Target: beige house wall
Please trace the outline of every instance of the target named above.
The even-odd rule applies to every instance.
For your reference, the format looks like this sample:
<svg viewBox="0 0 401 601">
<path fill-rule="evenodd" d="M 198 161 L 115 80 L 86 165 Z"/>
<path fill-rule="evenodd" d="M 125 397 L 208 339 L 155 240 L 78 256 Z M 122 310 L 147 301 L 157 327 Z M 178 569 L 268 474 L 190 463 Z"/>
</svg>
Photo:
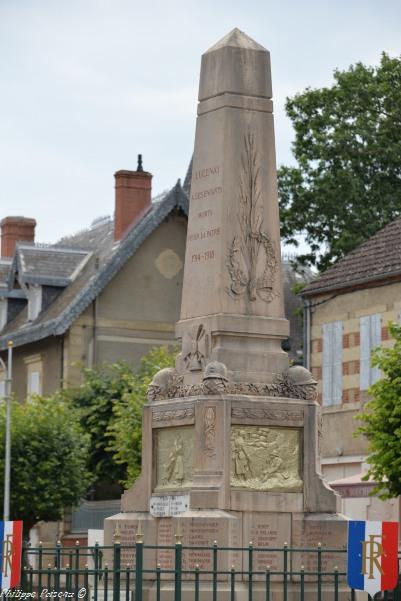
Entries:
<svg viewBox="0 0 401 601">
<path fill-rule="evenodd" d="M 13 390 L 19 400 L 25 400 L 27 395 L 27 377 L 33 358 L 37 367 L 38 360 L 41 364 L 42 393 L 46 395 L 54 393 L 61 385 L 65 387 L 78 386 L 82 381 L 82 367 L 100 363 L 111 363 L 121 359 L 135 366 L 144 354 L 157 345 L 171 345 L 175 339 L 175 323 L 179 320 L 180 311 L 187 223 L 186 218 L 178 215 L 172 215 L 153 232 L 104 289 L 97 298 L 74 322 L 64 336 L 47 338 L 34 343 L 15 348 L 13 352 Z M 2 358 L 6 360 L 6 353 L 1 353 Z"/>
<path fill-rule="evenodd" d="M 323 428 L 322 457 L 329 457 L 362 455 L 366 453 L 366 442 L 362 437 L 355 438 L 354 434 L 359 422 L 354 418 L 360 411 L 367 398 L 367 392 L 360 389 L 360 317 L 367 315 L 381 314 L 381 345 L 386 346 L 393 344 L 389 338 L 388 321 L 400 322 L 401 302 L 401 282 L 357 290 L 335 296 L 335 293 L 319 296 L 312 299 L 311 324 L 311 349 L 310 360 L 311 370 L 318 382 L 319 399 L 322 400 L 323 331 L 322 325 L 341 320 L 343 324 L 343 381 L 342 404 L 337 406 L 323 407 Z"/>
<path fill-rule="evenodd" d="M 60 387 L 61 376 L 62 372 L 62 351 L 63 341 L 62 337 L 52 337 L 30 344 L 13 348 L 13 365 L 12 390 L 18 400 L 23 401 L 27 398 L 28 382 L 28 374 L 33 363 L 36 369 L 41 370 L 41 394 L 45 395 L 49 395 Z M 6 361 L 6 353 L 2 353 L 2 358 Z"/>
<path fill-rule="evenodd" d="M 142 356 L 155 346 L 172 344 L 175 339 L 175 323 L 179 320 L 181 298 L 187 224 L 184 217 L 176 215 L 169 218 L 157 228 L 104 289 L 96 300 L 74 323 L 65 337 L 64 360 L 65 386 L 78 386 L 82 379 L 81 366 L 113 362 L 124 360 L 133 365 L 137 364 Z"/>
</svg>

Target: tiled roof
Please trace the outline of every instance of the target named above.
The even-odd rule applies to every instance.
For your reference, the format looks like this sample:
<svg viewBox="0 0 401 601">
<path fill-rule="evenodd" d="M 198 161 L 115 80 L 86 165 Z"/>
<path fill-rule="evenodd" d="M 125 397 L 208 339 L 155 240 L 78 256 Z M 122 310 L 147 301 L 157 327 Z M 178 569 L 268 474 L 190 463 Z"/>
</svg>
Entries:
<svg viewBox="0 0 401 601">
<path fill-rule="evenodd" d="M 54 246 L 56 247 L 82 249 L 83 250 L 90 250 L 90 251 L 103 249 L 104 254 L 108 254 L 110 251 L 114 243 L 114 221 L 110 218 L 102 218 L 104 219 L 94 221 L 91 227 L 70 236 L 66 236 L 59 240 Z"/>
<path fill-rule="evenodd" d="M 84 250 L 61 248 L 44 247 L 32 245 L 18 244 L 16 251 L 16 260 L 13 264 L 14 270 L 18 262 L 19 278 L 22 283 L 34 283 L 46 285 L 58 285 L 67 286 L 81 268 L 88 257 L 90 251 Z M 10 276 L 12 278 L 14 274 L 12 269 Z"/>
<path fill-rule="evenodd" d="M 91 251 L 86 262 L 75 278 L 47 308 L 33 322 L 27 323 L 27 309 L 25 308 L 2 330 L 0 338 L 0 350 L 6 348 L 8 339 L 12 338 L 15 347 L 54 335 L 62 335 L 116 274 L 156 228 L 175 210 L 188 214 L 188 199 L 178 182 L 159 202 L 153 203 L 150 209 L 143 217 L 119 243 L 115 243 L 113 238 L 114 226 L 112 221 L 98 225 L 99 231 L 95 227 L 59 241 L 53 250 L 59 251 L 60 245 L 68 244 L 69 248 L 82 248 Z"/>
<path fill-rule="evenodd" d="M 386 226 L 361 245 L 341 259 L 334 265 L 309 284 L 303 290 L 301 295 L 306 296 L 344 289 L 377 281 L 401 275 L 401 219 L 397 219 Z"/>
</svg>

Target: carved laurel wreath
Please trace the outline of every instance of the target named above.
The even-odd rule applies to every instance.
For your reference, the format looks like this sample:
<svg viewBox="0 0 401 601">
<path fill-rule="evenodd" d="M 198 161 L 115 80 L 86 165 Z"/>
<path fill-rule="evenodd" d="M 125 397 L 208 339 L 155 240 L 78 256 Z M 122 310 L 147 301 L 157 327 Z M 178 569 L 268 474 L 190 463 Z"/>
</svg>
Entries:
<svg viewBox="0 0 401 601">
<path fill-rule="evenodd" d="M 231 281 L 229 286 L 226 290 L 233 298 L 238 299 L 246 294 L 251 302 L 258 298 L 266 302 L 271 302 L 276 295 L 273 289 L 274 280 L 278 265 L 277 255 L 274 243 L 270 239 L 267 233 L 262 230 L 263 220 L 261 209 L 261 199 L 260 168 L 253 134 L 247 133 L 244 139 L 244 151 L 242 159 L 240 182 L 238 222 L 238 230 L 229 246 L 226 264 Z"/>
</svg>

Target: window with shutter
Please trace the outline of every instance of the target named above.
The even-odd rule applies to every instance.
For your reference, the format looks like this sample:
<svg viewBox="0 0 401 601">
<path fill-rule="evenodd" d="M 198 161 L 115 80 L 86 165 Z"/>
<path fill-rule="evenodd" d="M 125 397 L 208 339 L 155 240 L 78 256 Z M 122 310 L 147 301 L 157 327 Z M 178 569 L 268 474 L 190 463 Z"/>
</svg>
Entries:
<svg viewBox="0 0 401 601">
<path fill-rule="evenodd" d="M 377 314 L 360 317 L 360 390 L 366 390 L 375 382 L 380 378 L 380 371 L 378 367 L 373 367 L 371 361 L 371 356 L 373 349 L 377 348 L 381 343 L 381 315 Z"/>
<path fill-rule="evenodd" d="M 324 406 L 336 405 L 341 404 L 342 398 L 343 381 L 342 374 L 343 350 L 342 340 L 343 324 L 342 320 L 323 325 L 323 368 L 322 372 L 323 384 L 323 388 L 322 401 Z"/>
</svg>

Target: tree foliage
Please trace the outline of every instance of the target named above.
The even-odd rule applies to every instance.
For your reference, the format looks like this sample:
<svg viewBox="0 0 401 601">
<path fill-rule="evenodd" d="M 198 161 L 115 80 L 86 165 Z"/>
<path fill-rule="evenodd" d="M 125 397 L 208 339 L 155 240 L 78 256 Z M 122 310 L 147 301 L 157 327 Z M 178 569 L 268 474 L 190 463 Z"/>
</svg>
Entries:
<svg viewBox="0 0 401 601">
<path fill-rule="evenodd" d="M 377 68 L 358 63 L 343 71 L 335 71 L 333 86 L 319 89 L 308 89 L 287 100 L 286 109 L 295 129 L 293 150 L 298 166 L 284 166 L 279 169 L 278 178 L 283 240 L 298 246 L 298 235 L 302 234 L 311 251 L 299 256 L 300 262 L 324 269 L 365 240 L 401 213 L 401 58 L 391 58 L 384 53 Z"/>
<path fill-rule="evenodd" d="M 11 474 L 10 515 L 11 519 L 23 519 L 25 536 L 38 520 L 55 521 L 62 518 L 64 507 L 76 505 L 85 493 L 90 481 L 90 476 L 86 466 L 87 462 L 89 441 L 80 426 L 78 416 L 64 400 L 56 396 L 48 399 L 38 397 L 24 404 L 13 402 L 11 418 Z M 3 506 L 4 479 L 5 427 L 5 402 L 0 407 L 0 505 Z"/>
<path fill-rule="evenodd" d="M 107 433 L 109 440 L 108 450 L 112 452 L 114 461 L 126 469 L 126 477 L 121 480 L 124 485 L 129 486 L 139 476 L 141 469 L 142 418 L 142 409 L 146 399 L 147 388 L 154 374 L 162 368 L 174 366 L 177 349 L 170 350 L 165 347 L 159 347 L 152 350 L 142 358 L 138 370 L 131 375 L 130 388 L 122 397 L 120 402 L 114 405 L 114 418 L 110 423 Z"/>
<path fill-rule="evenodd" d="M 110 487 L 126 478 L 126 466 L 115 461 L 113 454 L 109 449 L 110 440 L 108 430 L 114 419 L 114 407 L 121 403 L 126 394 L 130 393 L 135 383 L 133 368 L 125 362 L 120 362 L 108 365 L 100 365 L 93 368 L 83 368 L 83 384 L 75 389 L 67 389 L 61 392 L 65 399 L 69 400 L 73 407 L 79 410 L 81 426 L 88 433 L 90 441 L 88 463 L 88 469 L 94 476 L 94 483 L 98 488 L 105 485 Z"/>
<path fill-rule="evenodd" d="M 164 347 L 157 347 L 144 356 L 136 370 L 127 363 L 122 361 L 111 364 L 101 364 L 92 368 L 83 368 L 83 383 L 80 387 L 60 390 L 55 396 L 70 405 L 73 411 L 78 411 L 81 426 L 89 438 L 89 449 L 87 461 L 87 469 L 92 474 L 96 498 L 110 498 L 121 492 L 117 485 L 131 483 L 140 472 L 142 424 L 142 408 L 146 400 L 147 387 L 152 377 L 161 368 L 174 365 L 176 350 L 172 351 Z"/>
<path fill-rule="evenodd" d="M 373 352 L 372 364 L 378 366 L 382 372 L 382 378 L 370 387 L 369 392 L 372 398 L 366 405 L 363 413 L 358 416 L 362 424 L 356 433 L 365 435 L 369 442 L 369 454 L 367 460 L 370 466 L 368 474 L 377 484 L 374 490 L 382 499 L 397 497 L 401 494 L 401 353 L 401 326 L 394 324 L 389 324 L 389 332 L 395 342 L 392 348 L 379 348 Z"/>
</svg>

